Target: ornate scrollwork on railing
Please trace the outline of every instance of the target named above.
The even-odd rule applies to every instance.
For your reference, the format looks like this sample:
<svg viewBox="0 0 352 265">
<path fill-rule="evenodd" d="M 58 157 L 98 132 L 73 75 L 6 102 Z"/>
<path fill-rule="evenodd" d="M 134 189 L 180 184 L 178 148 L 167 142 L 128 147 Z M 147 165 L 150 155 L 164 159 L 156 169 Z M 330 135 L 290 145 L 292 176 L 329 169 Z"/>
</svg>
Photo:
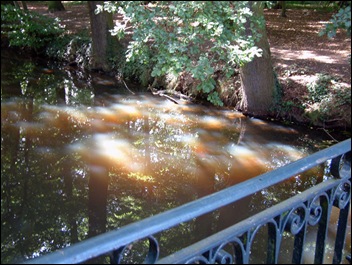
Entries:
<svg viewBox="0 0 352 265">
<path fill-rule="evenodd" d="M 226 251 L 222 249 L 220 249 L 220 250 L 216 252 L 215 257 L 215 263 L 218 264 L 231 264 L 233 263 L 233 259 L 231 254 Z"/>
<path fill-rule="evenodd" d="M 336 178 L 345 179 L 350 179 L 351 177 L 351 152 L 348 152 L 344 154 L 339 156 L 332 159 L 330 167 L 330 171 L 332 175 Z"/>
<path fill-rule="evenodd" d="M 333 205 L 341 209 L 345 208 L 348 203 L 350 202 L 351 196 L 351 185 L 350 181 L 346 180 L 345 180 L 338 185 L 335 191 L 333 201 Z"/>
<path fill-rule="evenodd" d="M 307 214 L 307 210 L 306 205 L 302 204 L 297 207 L 289 211 L 289 212 L 285 217 L 283 223 L 284 230 L 289 232 L 293 235 L 295 235 L 300 232 L 303 227 L 304 226 Z"/>
<path fill-rule="evenodd" d="M 229 240 L 224 239 L 220 244 L 193 256 L 192 257 L 183 259 L 180 263 L 185 264 L 240 264 L 247 263 L 248 261 L 250 249 L 248 239 L 248 230 L 245 234 L 239 237 L 236 236 Z"/>
<path fill-rule="evenodd" d="M 149 236 L 148 238 L 149 246 L 148 252 L 146 257 L 145 258 L 143 263 L 146 264 L 154 264 L 158 259 L 160 251 L 158 242 L 153 236 Z M 112 253 L 110 257 L 110 263 L 113 264 L 121 264 L 121 262 L 126 254 L 131 251 L 131 250 L 136 242 L 133 243 L 122 247 L 121 247 L 114 251 Z"/>
<path fill-rule="evenodd" d="M 207 263 L 210 264 L 233 264 L 233 259 L 232 254 L 224 250 L 224 246 L 225 247 L 229 244 L 225 243 L 224 243 L 219 246 L 208 251 L 204 254 L 202 255 L 207 259 Z"/>
<path fill-rule="evenodd" d="M 321 201 L 324 200 L 328 201 L 328 197 L 326 193 L 324 193 L 314 197 L 311 201 L 311 202 L 308 206 L 309 210 L 308 223 L 310 226 L 314 226 L 320 221 L 323 211 L 321 204 Z"/>
</svg>

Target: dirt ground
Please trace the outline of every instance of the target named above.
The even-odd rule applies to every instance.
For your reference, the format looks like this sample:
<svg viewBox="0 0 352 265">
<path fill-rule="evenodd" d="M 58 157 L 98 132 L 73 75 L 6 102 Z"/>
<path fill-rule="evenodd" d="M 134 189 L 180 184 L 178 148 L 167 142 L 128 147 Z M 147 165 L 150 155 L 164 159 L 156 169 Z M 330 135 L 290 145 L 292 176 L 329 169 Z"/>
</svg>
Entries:
<svg viewBox="0 0 352 265">
<path fill-rule="evenodd" d="M 283 100 L 287 102 L 294 102 L 296 105 L 287 116 L 291 116 L 294 120 L 305 123 L 312 123 L 315 125 L 329 128 L 338 127 L 345 128 L 351 126 L 351 104 L 346 104 L 340 107 L 333 100 L 330 104 L 330 116 L 322 122 L 307 120 L 301 107 L 306 101 L 308 92 L 307 85 L 312 81 L 316 80 L 317 74 L 325 74 L 332 76 L 338 80 L 340 86 L 350 91 L 351 89 L 351 65 L 349 60 L 351 53 L 351 39 L 346 36 L 346 32 L 339 30 L 335 38 L 330 39 L 326 36 L 319 36 L 318 33 L 331 18 L 334 13 L 326 13 L 310 10 L 292 10 L 288 9 L 286 18 L 280 17 L 280 10 L 266 10 L 265 16 L 267 23 L 267 31 L 272 57 L 274 67 L 283 89 Z M 316 103 L 308 107 L 308 112 L 315 113 Z"/>
<path fill-rule="evenodd" d="M 351 39 L 346 37 L 344 32 L 338 31 L 337 36 L 333 39 L 329 39 L 325 36 L 321 37 L 317 34 L 331 18 L 332 13 L 327 13 L 311 10 L 294 10 L 288 9 L 286 18 L 280 17 L 280 10 L 265 10 L 265 15 L 267 27 L 267 31 L 272 57 L 274 67 L 280 81 L 283 90 L 284 100 L 300 103 L 304 101 L 302 97 L 306 96 L 307 92 L 307 85 L 317 73 L 327 74 L 337 77 L 342 84 L 350 89 L 351 85 L 351 66 L 349 60 L 349 56 L 351 53 Z M 83 30 L 85 31 L 90 30 L 88 9 L 86 5 L 69 5 L 64 3 L 66 11 L 60 11 L 52 13 L 48 12 L 45 2 L 28 2 L 28 6 L 29 10 L 38 12 L 47 16 L 54 17 L 58 17 L 69 32 L 74 34 Z M 297 108 L 297 115 L 302 115 Z"/>
<path fill-rule="evenodd" d="M 280 10 L 267 10 L 265 13 L 267 24 L 267 30 L 273 62 L 275 68 L 284 87 L 286 99 L 295 98 L 306 93 L 305 88 L 315 74 L 320 73 L 324 73 L 338 77 L 344 85 L 351 87 L 351 66 L 349 60 L 349 56 L 351 53 L 351 39 L 346 37 L 345 33 L 339 30 L 335 39 L 330 39 L 325 36 L 320 37 L 318 33 L 329 20 L 333 13 L 323 13 L 311 10 L 288 10 L 286 19 L 280 16 Z"/>
</svg>

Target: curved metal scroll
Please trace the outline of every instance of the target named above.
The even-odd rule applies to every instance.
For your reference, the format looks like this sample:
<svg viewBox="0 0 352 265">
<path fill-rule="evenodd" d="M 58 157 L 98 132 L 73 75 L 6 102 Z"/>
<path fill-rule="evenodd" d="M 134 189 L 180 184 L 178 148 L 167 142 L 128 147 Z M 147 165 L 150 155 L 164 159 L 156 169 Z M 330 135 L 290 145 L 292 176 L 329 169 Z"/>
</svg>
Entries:
<svg viewBox="0 0 352 265">
<path fill-rule="evenodd" d="M 341 209 L 345 208 L 348 203 L 350 202 L 351 196 L 351 185 L 350 181 L 346 180 L 339 184 L 335 191 L 333 205 Z"/>
<path fill-rule="evenodd" d="M 348 152 L 344 154 L 339 156 L 332 159 L 330 168 L 331 172 L 332 175 L 336 178 L 344 179 L 348 179 L 351 178 L 351 152 Z"/>
<path fill-rule="evenodd" d="M 153 236 L 149 236 L 148 238 L 147 236 L 149 243 L 149 248 L 148 253 L 143 263 L 146 264 L 153 264 L 158 260 L 160 249 L 159 251 L 159 246 L 158 242 Z M 111 264 L 120 264 L 124 257 L 123 254 L 132 249 L 134 243 L 121 247 L 114 251 L 113 252 L 110 258 L 111 258 Z"/>
<path fill-rule="evenodd" d="M 289 211 L 288 215 L 285 218 L 284 222 L 283 222 L 285 230 L 290 232 L 293 236 L 300 232 L 303 227 L 304 226 L 307 214 L 307 210 L 306 205 L 302 204 Z"/>
<path fill-rule="evenodd" d="M 319 194 L 313 198 L 309 206 L 310 215 L 309 213 L 308 223 L 310 226 L 314 226 L 319 223 L 323 213 L 323 209 L 321 205 L 321 200 L 324 199 L 324 201 L 328 201 L 329 199 L 328 195 L 325 193 L 321 194 Z"/>
</svg>

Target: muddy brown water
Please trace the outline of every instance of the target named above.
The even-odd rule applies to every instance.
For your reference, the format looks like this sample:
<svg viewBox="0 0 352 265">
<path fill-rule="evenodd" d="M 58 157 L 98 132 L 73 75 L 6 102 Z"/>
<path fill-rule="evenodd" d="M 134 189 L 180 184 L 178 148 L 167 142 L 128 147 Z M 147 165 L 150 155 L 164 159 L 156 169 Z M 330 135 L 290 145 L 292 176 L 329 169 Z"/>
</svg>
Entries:
<svg viewBox="0 0 352 265">
<path fill-rule="evenodd" d="M 329 136 L 322 131 L 284 125 L 246 117 L 235 111 L 185 103 L 178 105 L 164 98 L 142 92 L 142 88 L 130 87 L 137 93 L 133 94 L 112 78 L 88 74 L 53 63 L 2 52 L 1 63 L 1 165 L 2 201 L 1 207 L 2 233 L 2 263 L 18 262 L 47 253 L 93 236 L 125 225 L 207 195 L 279 167 L 306 156 L 331 144 Z M 202 217 L 158 235 L 161 246 L 161 257 L 222 229 L 309 187 L 320 182 L 327 177 L 323 166 L 291 179 L 282 185 L 272 187 L 213 213 Z M 260 247 L 253 245 L 253 263 L 263 262 L 264 258 Z M 284 248 L 281 255 L 284 263 L 289 255 Z M 138 248 L 134 258 L 142 255 Z"/>
</svg>

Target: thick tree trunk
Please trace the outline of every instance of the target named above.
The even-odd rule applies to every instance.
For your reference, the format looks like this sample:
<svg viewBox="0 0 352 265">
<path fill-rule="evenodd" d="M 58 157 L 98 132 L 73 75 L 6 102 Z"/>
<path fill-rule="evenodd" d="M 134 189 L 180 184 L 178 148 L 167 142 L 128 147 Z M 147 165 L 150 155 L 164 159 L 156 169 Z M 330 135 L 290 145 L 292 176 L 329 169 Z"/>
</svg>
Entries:
<svg viewBox="0 0 352 265">
<path fill-rule="evenodd" d="M 269 114 L 274 100 L 275 84 L 274 73 L 272 65 L 269 44 L 267 38 L 265 25 L 264 28 L 258 29 L 262 37 L 259 42 L 256 43 L 257 47 L 261 48 L 263 51 L 262 57 L 255 57 L 254 60 L 240 68 L 240 72 L 242 87 L 243 99 L 242 97 L 241 108 L 243 113 L 256 116 L 265 116 Z M 254 13 L 254 16 L 263 16 L 263 4 L 254 4 L 250 1 L 251 8 Z"/>
<path fill-rule="evenodd" d="M 48 1 L 48 11 L 52 12 L 57 11 L 64 11 L 65 9 L 62 3 L 60 2 L 62 1 Z"/>
<path fill-rule="evenodd" d="M 106 71 L 111 71 L 111 65 L 109 62 L 109 57 L 115 56 L 117 51 L 120 47 L 118 41 L 112 37 L 109 30 L 113 28 L 113 21 L 112 14 L 104 11 L 98 14 L 95 14 L 96 5 L 103 5 L 103 1 L 88 1 L 88 5 L 89 11 L 91 28 L 92 36 L 92 53 L 93 53 L 91 65 L 92 69 L 96 69 Z"/>
<path fill-rule="evenodd" d="M 23 9 L 23 10 L 28 11 L 28 7 L 27 6 L 26 1 L 21 1 Z"/>
<path fill-rule="evenodd" d="M 287 17 L 286 12 L 286 1 L 280 1 L 281 3 L 281 17 Z"/>
</svg>

